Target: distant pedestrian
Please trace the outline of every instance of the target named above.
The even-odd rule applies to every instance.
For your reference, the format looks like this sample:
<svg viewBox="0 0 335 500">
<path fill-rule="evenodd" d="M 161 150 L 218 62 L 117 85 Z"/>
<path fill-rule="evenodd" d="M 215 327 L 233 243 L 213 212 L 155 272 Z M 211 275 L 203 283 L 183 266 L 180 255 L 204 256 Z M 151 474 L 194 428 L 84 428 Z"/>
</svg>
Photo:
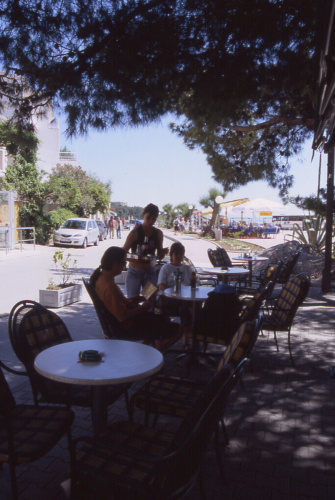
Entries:
<svg viewBox="0 0 335 500">
<path fill-rule="evenodd" d="M 174 234 L 176 235 L 179 230 L 179 221 L 177 217 L 174 221 Z"/>
<path fill-rule="evenodd" d="M 180 226 L 181 234 L 183 234 L 185 229 L 185 222 L 183 217 L 180 222 Z"/>
<path fill-rule="evenodd" d="M 110 240 L 112 238 L 114 238 L 114 224 L 113 217 L 111 217 L 109 221 L 108 227 L 109 233 Z"/>
<path fill-rule="evenodd" d="M 121 221 L 119 217 L 118 217 L 116 222 L 117 236 L 118 239 L 121 239 Z"/>
</svg>

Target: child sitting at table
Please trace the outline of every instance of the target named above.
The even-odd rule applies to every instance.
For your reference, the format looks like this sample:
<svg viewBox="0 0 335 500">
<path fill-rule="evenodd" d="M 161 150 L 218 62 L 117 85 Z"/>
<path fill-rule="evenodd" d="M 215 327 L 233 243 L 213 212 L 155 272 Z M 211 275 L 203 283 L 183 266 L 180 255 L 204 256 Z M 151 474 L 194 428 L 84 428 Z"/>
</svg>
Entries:
<svg viewBox="0 0 335 500">
<path fill-rule="evenodd" d="M 120 337 L 124 338 L 124 340 L 142 340 L 147 344 L 155 346 L 158 350 L 163 351 L 173 345 L 182 335 L 182 331 L 179 325 L 170 322 L 169 318 L 155 314 L 149 311 L 152 306 L 152 299 L 146 300 L 141 296 L 135 296 L 130 299 L 125 297 L 121 290 L 115 283 L 114 278 L 121 273 L 126 263 L 126 252 L 123 248 L 115 247 L 109 247 L 102 257 L 100 266 L 92 273 L 90 280 L 96 291 L 100 299 L 108 310 L 120 323 L 121 333 Z"/>
</svg>

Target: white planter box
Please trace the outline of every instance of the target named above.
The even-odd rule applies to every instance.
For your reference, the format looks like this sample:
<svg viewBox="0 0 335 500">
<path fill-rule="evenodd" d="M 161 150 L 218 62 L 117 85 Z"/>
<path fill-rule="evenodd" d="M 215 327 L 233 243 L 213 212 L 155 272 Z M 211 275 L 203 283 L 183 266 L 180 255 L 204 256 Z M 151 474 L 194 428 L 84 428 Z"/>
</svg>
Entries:
<svg viewBox="0 0 335 500">
<path fill-rule="evenodd" d="M 39 300 L 40 304 L 46 307 L 57 308 L 79 301 L 82 298 L 83 286 L 82 284 L 75 284 L 75 285 L 59 290 L 48 290 L 44 289 L 39 291 Z"/>
</svg>

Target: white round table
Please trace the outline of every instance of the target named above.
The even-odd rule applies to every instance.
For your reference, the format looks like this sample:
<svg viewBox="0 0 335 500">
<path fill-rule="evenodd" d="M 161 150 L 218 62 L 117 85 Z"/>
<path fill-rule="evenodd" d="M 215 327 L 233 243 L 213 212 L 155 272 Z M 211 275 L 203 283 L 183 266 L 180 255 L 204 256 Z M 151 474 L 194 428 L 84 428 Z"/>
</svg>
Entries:
<svg viewBox="0 0 335 500">
<path fill-rule="evenodd" d="M 250 271 L 247 269 L 236 267 L 230 267 L 226 269 L 222 269 L 222 267 L 213 267 L 209 268 L 210 267 L 206 268 L 199 268 L 199 274 L 210 274 L 217 275 L 219 279 L 221 278 L 223 282 L 223 283 L 227 284 L 228 282 L 228 278 L 233 277 L 239 277 L 247 275 Z"/>
<path fill-rule="evenodd" d="M 93 393 L 93 405 L 92 410 L 93 430 L 95 434 L 107 427 L 108 413 L 107 397 L 106 397 L 108 385 L 130 382 L 150 376 L 160 370 L 163 365 L 163 357 L 161 353 L 152 347 L 134 342 L 108 339 L 95 339 L 69 342 L 57 345 L 43 351 L 35 358 L 34 367 L 38 373 L 49 379 L 69 384 L 92 385 Z M 79 362 L 79 351 L 97 350 L 104 354 L 104 362 Z"/>
<path fill-rule="evenodd" d="M 268 259 L 267 257 L 255 256 L 248 257 L 244 257 L 238 256 L 240 257 L 233 257 L 232 259 L 236 261 L 237 260 L 243 262 L 248 262 L 249 271 L 250 271 L 249 280 L 251 283 L 252 279 L 252 268 L 254 263 L 263 261 L 267 261 Z"/>
</svg>

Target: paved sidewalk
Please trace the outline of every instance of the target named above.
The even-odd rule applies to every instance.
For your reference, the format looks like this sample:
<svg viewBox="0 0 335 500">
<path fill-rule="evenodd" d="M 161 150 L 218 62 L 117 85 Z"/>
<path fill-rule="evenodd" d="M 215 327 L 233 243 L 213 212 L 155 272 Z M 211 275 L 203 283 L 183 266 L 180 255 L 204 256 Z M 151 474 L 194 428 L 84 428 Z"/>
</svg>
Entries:
<svg viewBox="0 0 335 500">
<path fill-rule="evenodd" d="M 237 388 L 231 398 L 226 413 L 226 421 L 230 442 L 227 448 L 221 440 L 226 474 L 226 485 L 222 484 L 216 463 L 213 443 L 212 442 L 204 460 L 205 480 L 208 499 L 265 500 L 321 500 L 333 500 L 335 493 L 335 429 L 334 382 L 329 377 L 329 366 L 335 365 L 334 309 L 326 304 L 315 307 L 313 299 L 309 299 L 305 306 L 298 311 L 292 335 L 293 352 L 297 367 L 291 368 L 287 346 L 287 334 L 279 335 L 280 352 L 276 353 L 273 335 L 260 336 L 254 351 L 252 369 L 244 378 L 245 389 Z M 69 461 L 65 439 L 46 456 L 33 464 L 17 467 L 22 500 L 60 500 L 64 498 L 59 485 L 68 477 Z M 73 436 L 92 433 L 90 411 L 75 407 L 76 416 L 73 429 Z M 32 402 L 29 383 L 11 381 L 17 403 Z M 0 474 L 0 500 L 9 499 L 9 470 L 6 464 Z M 110 421 L 127 418 L 124 399 L 109 409 Z M 165 373 L 186 376 L 185 371 L 173 361 L 173 355 L 167 355 L 164 369 Z M 86 321 L 86 303 L 79 303 L 75 313 L 78 319 L 83 312 L 82 323 Z M 210 377 L 210 372 L 202 370 L 191 372 L 192 378 L 205 379 Z M 159 421 L 160 426 L 172 428 L 178 424 L 163 416 Z M 201 499 L 197 487 L 186 498 L 190 500 Z M 141 422 L 144 416 L 138 411 L 136 418 Z"/>
<path fill-rule="evenodd" d="M 225 419 L 230 440 L 229 446 L 225 447 L 221 437 L 221 450 L 224 458 L 226 482 L 223 486 L 216 463 L 214 445 L 210 445 L 204 461 L 204 476 L 208 500 L 333 500 L 335 496 L 335 381 L 329 378 L 329 366 L 335 366 L 335 328 L 334 299 L 332 295 L 323 296 L 313 287 L 307 300 L 296 316 L 292 333 L 292 347 L 296 368 L 291 367 L 287 345 L 287 334 L 278 334 L 280 352 L 277 352 L 272 334 L 259 337 L 252 358 L 252 369 L 244 377 L 244 389 L 237 387 L 229 402 Z M 29 465 L 17 467 L 17 473 L 21 500 L 60 500 L 65 499 L 59 485 L 69 476 L 69 459 L 65 438 L 47 456 Z M 101 337 L 101 329 L 90 300 L 85 299 L 81 302 L 56 311 L 65 321 L 74 339 Z M 190 240 L 191 236 L 184 235 L 179 238 L 186 247 L 187 253 L 197 266 L 205 258 L 209 243 L 199 240 Z M 8 381 L 13 390 L 17 403 L 32 403 L 32 396 L 29 383 L 16 376 L 10 376 Z M 76 416 L 73 428 L 73 435 L 92 435 L 90 411 L 74 407 Z M 6 329 L 7 317 L 1 317 L 0 325 L 1 358 L 15 366 L 17 362 L 9 344 Z M 8 500 L 10 496 L 9 468 L 5 464 L 0 474 L 0 500 Z M 175 362 L 172 353 L 165 356 L 164 373 L 186 377 L 186 371 Z M 109 413 L 110 422 L 127 417 L 124 398 L 110 408 Z M 211 376 L 210 370 L 195 370 L 191 372 L 191 378 L 205 380 Z M 179 423 L 163 416 L 157 424 L 168 429 L 175 428 Z M 187 495 L 186 500 L 200 500 L 200 495 L 197 486 Z M 143 422 L 143 415 L 137 411 L 136 420 Z M 132 390 L 136 390 L 142 383 L 137 383 Z"/>
</svg>

